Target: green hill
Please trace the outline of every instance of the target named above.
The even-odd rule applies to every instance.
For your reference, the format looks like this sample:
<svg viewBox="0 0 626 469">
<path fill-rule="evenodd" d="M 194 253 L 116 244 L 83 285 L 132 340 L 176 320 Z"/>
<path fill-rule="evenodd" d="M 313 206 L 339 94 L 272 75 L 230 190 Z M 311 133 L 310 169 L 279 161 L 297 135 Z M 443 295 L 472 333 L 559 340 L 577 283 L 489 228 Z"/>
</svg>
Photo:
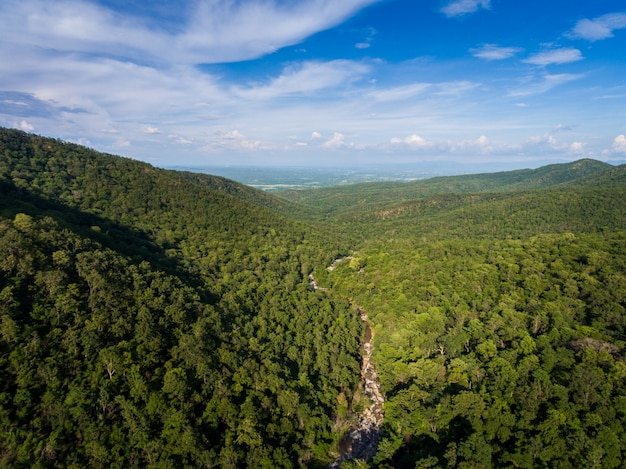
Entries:
<svg viewBox="0 0 626 469">
<path fill-rule="evenodd" d="M 336 214 L 348 209 L 366 211 L 381 206 L 445 194 L 517 191 L 527 189 L 540 189 L 552 187 L 609 170 L 613 166 L 595 160 L 585 159 L 570 163 L 549 165 L 541 168 L 471 175 L 438 177 L 407 183 L 368 183 L 346 186 L 295 191 L 284 191 L 276 195 L 306 206 L 315 207 L 329 214 Z"/>
<path fill-rule="evenodd" d="M 346 447 L 344 436 L 368 406 L 361 375 L 362 339 L 373 338 L 373 359 L 385 401 L 381 438 L 372 461 L 340 461 L 339 467 L 621 467 L 626 456 L 626 224 L 626 168 L 588 160 L 530 170 L 441 178 L 402 184 L 367 184 L 270 195 L 220 177 L 159 169 L 144 163 L 13 130 L 0 130 L 0 467 L 328 467 Z M 308 280 L 311 272 L 319 289 L 313 292 Z M 339 256 L 350 255 L 349 262 L 332 262 Z M 358 318 L 366 312 L 367 326 Z"/>
<path fill-rule="evenodd" d="M 546 187 L 524 187 L 547 184 L 543 176 L 532 178 L 532 183 L 503 185 L 500 191 L 446 192 L 441 185 L 431 182 L 438 193 L 396 202 L 349 204 L 362 195 L 363 186 L 344 189 L 355 191 L 331 207 L 329 221 L 355 233 L 355 247 L 350 262 L 338 263 L 334 270 L 315 270 L 319 285 L 346 296 L 366 311 L 375 337 L 374 356 L 386 401 L 383 434 L 373 464 L 382 467 L 621 467 L 626 436 L 626 388 L 623 380 L 626 358 L 626 165 L 574 177 L 559 175 Z M 534 175 L 559 174 L 550 168 L 537 170 Z"/>
<path fill-rule="evenodd" d="M 79 146 L 3 129 L 0 133 L 0 363 L 3 378 L 0 385 L 0 465 L 15 467 L 228 467 L 247 466 L 290 467 L 301 461 L 321 465 L 331 461 L 348 414 L 341 402 L 351 399 L 359 380 L 358 350 L 361 325 L 348 303 L 314 294 L 308 289 L 308 267 L 333 255 L 325 252 L 323 236 L 278 214 L 284 202 L 268 203 L 263 194 L 222 179 L 159 170 L 143 163 L 98 153 Z"/>
<path fill-rule="evenodd" d="M 339 223 L 347 223 L 362 226 L 361 233 L 371 232 L 370 238 L 393 234 L 400 236 L 426 236 L 436 239 L 443 239 L 451 237 L 523 237 L 546 233 L 612 231 L 626 229 L 626 167 L 618 167 L 598 176 L 548 189 L 466 194 L 455 193 L 389 205 L 363 212 L 357 209 L 345 210 L 337 219 Z"/>
</svg>

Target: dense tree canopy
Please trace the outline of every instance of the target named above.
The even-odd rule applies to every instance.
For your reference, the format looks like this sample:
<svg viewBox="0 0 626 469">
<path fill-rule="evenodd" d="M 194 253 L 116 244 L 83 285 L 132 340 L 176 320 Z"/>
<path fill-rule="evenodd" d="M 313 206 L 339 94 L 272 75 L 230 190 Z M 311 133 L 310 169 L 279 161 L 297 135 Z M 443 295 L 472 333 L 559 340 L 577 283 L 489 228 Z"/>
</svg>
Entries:
<svg viewBox="0 0 626 469">
<path fill-rule="evenodd" d="M 437 467 L 488 467 L 495 464 L 522 467 L 619 467 L 626 436 L 626 400 L 624 345 L 626 338 L 626 265 L 624 233 L 575 235 L 567 233 L 534 237 L 527 240 L 455 240 L 392 246 L 388 243 L 376 243 L 359 252 L 359 271 L 343 263 L 327 276 L 328 283 L 366 308 L 375 331 L 377 352 L 375 356 L 386 397 L 385 436 L 375 461 L 405 467 L 417 461 Z"/>
<path fill-rule="evenodd" d="M 298 464 L 323 464 L 332 460 L 347 414 L 342 403 L 351 398 L 359 380 L 359 342 L 363 327 L 348 303 L 309 291 L 307 276 L 311 265 L 324 261 L 323 236 L 279 215 L 284 204 L 278 202 L 266 209 L 261 193 L 258 206 L 246 201 L 248 188 L 239 187 L 244 196 L 230 194 L 235 184 L 221 179 L 169 172 L 121 158 L 98 154 L 81 147 L 4 130 L 0 204 L 0 253 L 0 361 L 4 376 L 0 386 L 2 465 L 73 467 L 233 467 L 246 466 L 291 467 Z"/>
<path fill-rule="evenodd" d="M 167 170 L 55 140 L 0 128 L 0 466 L 19 467 L 325 467 L 339 455 L 339 442 L 364 405 L 359 362 L 364 329 L 357 309 L 365 309 L 374 336 L 374 360 L 385 398 L 383 434 L 376 456 L 366 464 L 381 467 L 622 467 L 626 436 L 626 169 L 587 160 L 528 171 L 438 179 L 402 185 L 360 185 L 271 196 L 222 178 Z M 308 282 L 311 272 L 321 289 L 313 292 Z M 350 259 L 327 268 L 336 257 L 350 254 Z M 363 461 L 344 461 L 342 467 L 366 466 Z"/>
</svg>

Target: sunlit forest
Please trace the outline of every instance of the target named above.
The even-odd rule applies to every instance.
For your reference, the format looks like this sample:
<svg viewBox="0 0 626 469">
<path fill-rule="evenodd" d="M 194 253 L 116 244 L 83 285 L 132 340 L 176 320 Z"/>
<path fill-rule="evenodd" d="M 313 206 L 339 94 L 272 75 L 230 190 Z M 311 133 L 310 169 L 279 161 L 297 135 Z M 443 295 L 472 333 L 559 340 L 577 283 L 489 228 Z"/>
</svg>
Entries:
<svg viewBox="0 0 626 469">
<path fill-rule="evenodd" d="M 508 172 L 436 178 L 404 183 L 368 183 L 269 194 L 221 177 L 155 168 L 149 164 L 14 130 L 0 128 L 0 466 L 23 468 L 333 467 L 356 468 L 623 467 L 626 453 L 626 167 L 588 160 Z M 345 438 L 369 404 L 361 369 L 366 337 L 374 342 L 372 355 L 385 403 L 376 454 L 367 460 L 345 456 Z"/>
</svg>

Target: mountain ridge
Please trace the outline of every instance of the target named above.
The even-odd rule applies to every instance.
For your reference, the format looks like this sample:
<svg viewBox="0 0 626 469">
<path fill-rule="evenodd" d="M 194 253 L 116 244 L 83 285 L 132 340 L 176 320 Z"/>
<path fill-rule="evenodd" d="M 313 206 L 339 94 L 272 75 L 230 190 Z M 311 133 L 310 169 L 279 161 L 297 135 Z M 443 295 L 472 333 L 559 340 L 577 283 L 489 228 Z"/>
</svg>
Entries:
<svg viewBox="0 0 626 469">
<path fill-rule="evenodd" d="M 454 176 L 440 176 L 406 183 L 392 182 L 380 182 L 364 183 L 346 186 L 279 192 L 278 196 L 305 205 L 319 208 L 324 205 L 327 214 L 334 211 L 340 211 L 342 206 L 361 206 L 366 207 L 371 204 L 391 203 L 428 197 L 446 193 L 469 193 L 515 191 L 525 189 L 539 189 L 551 187 L 610 170 L 613 166 L 596 160 L 582 159 L 569 163 L 552 164 L 535 169 L 526 169 Z"/>
</svg>

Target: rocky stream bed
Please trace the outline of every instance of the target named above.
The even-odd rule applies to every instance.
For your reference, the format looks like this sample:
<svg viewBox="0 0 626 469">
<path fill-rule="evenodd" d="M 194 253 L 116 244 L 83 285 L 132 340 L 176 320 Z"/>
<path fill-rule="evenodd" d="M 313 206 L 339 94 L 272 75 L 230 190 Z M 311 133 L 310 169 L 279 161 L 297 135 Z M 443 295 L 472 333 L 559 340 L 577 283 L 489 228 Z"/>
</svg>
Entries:
<svg viewBox="0 0 626 469">
<path fill-rule="evenodd" d="M 370 399 L 370 404 L 359 416 L 357 425 L 349 430 L 344 436 L 340 444 L 340 457 L 329 467 L 338 467 L 341 461 L 357 459 L 367 461 L 372 459 L 376 453 L 381 434 L 384 412 L 384 397 L 380 390 L 380 383 L 375 366 L 371 359 L 373 351 L 373 332 L 368 323 L 366 311 L 359 309 L 360 316 L 366 327 L 365 339 L 363 345 L 364 352 L 362 356 L 361 376 L 365 395 Z"/>
<path fill-rule="evenodd" d="M 340 455 L 328 468 L 339 468 L 342 461 L 355 460 L 370 461 L 376 453 L 381 434 L 384 415 L 384 397 L 380 390 L 380 382 L 376 370 L 375 365 L 372 361 L 374 333 L 369 324 L 366 311 L 359 307 L 358 311 L 366 329 L 364 341 L 362 345 L 363 349 L 361 367 L 361 378 L 365 395 L 369 398 L 370 404 L 359 414 L 357 424 L 352 426 L 342 438 L 339 447 Z M 310 274 L 309 283 L 313 291 L 326 290 L 317 285 L 314 278 Z"/>
</svg>

